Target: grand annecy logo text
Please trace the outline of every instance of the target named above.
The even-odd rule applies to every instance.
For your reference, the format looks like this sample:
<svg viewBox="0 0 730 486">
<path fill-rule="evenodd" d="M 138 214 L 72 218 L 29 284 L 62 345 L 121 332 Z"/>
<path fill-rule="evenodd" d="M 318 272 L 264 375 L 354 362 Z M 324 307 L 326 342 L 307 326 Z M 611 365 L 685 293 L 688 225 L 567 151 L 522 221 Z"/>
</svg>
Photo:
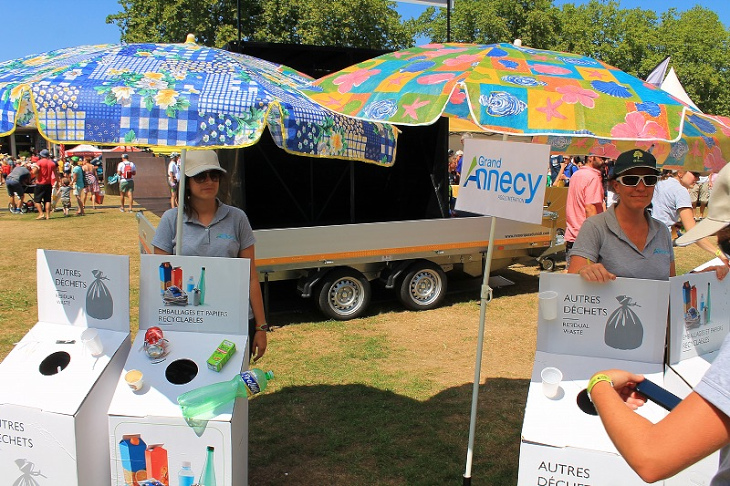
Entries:
<svg viewBox="0 0 730 486">
<path fill-rule="evenodd" d="M 502 158 L 494 159 L 479 155 L 479 157 L 474 157 L 468 172 L 468 176 L 463 184 L 463 188 L 475 184 L 478 190 L 499 192 L 498 199 L 525 204 L 530 204 L 534 198 L 543 180 L 543 175 L 539 175 L 536 180 L 533 180 L 533 174 L 520 172 L 513 173 L 508 169 L 506 160 L 503 164 Z"/>
</svg>

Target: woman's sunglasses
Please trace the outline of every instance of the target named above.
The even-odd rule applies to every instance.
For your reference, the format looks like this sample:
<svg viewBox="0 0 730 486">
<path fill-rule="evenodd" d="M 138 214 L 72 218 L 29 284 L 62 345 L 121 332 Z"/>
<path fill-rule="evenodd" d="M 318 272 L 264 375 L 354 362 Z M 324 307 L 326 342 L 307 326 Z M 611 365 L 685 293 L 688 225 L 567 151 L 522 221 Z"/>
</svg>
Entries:
<svg viewBox="0 0 730 486">
<path fill-rule="evenodd" d="M 205 182 L 209 177 L 212 182 L 218 182 L 221 176 L 220 171 L 215 170 L 211 170 L 197 174 L 192 177 L 195 182 L 200 184 Z"/>
<path fill-rule="evenodd" d="M 640 181 L 643 182 L 646 187 L 651 187 L 655 186 L 657 182 L 659 177 L 656 175 L 624 175 L 615 178 L 620 183 L 625 186 L 634 187 L 638 185 Z"/>
</svg>

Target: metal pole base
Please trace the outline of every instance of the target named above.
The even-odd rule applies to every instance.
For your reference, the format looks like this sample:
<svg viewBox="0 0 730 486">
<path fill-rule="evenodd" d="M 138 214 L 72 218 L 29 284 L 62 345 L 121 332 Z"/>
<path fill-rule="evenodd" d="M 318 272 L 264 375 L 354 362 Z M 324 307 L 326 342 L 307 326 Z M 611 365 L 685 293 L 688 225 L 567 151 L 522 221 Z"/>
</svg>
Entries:
<svg viewBox="0 0 730 486">
<path fill-rule="evenodd" d="M 463 486 L 471 486 L 471 477 L 469 477 L 463 476 Z"/>
</svg>

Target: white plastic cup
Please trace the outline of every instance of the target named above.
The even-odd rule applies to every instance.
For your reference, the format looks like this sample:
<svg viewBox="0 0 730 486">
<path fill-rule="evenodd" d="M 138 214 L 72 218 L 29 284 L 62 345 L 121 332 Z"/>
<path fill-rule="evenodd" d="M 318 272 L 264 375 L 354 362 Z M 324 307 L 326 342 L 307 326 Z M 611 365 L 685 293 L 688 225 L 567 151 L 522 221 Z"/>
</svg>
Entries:
<svg viewBox="0 0 730 486">
<path fill-rule="evenodd" d="M 545 291 L 538 294 L 539 306 L 542 317 L 546 320 L 553 320 L 557 318 L 558 310 L 558 293 L 554 291 Z"/>
<path fill-rule="evenodd" d="M 129 387 L 134 391 L 138 391 L 142 388 L 144 384 L 143 377 L 143 373 L 138 370 L 134 369 L 129 371 L 125 375 L 125 380 Z"/>
<path fill-rule="evenodd" d="M 557 368 L 553 367 L 546 367 L 541 371 L 542 387 L 544 395 L 548 398 L 555 398 L 558 394 L 561 381 L 563 376 L 561 371 Z"/>
<path fill-rule="evenodd" d="M 92 356 L 100 356 L 103 352 L 103 345 L 100 337 L 96 329 L 88 328 L 82 332 L 80 337 L 81 341 L 85 348 L 89 351 Z"/>
</svg>

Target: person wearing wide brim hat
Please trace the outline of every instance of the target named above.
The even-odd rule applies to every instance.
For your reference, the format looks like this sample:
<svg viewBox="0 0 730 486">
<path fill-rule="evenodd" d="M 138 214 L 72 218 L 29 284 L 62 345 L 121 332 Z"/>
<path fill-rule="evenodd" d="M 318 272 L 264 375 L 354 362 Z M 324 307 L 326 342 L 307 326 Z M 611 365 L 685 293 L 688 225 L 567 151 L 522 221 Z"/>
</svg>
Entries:
<svg viewBox="0 0 730 486">
<path fill-rule="evenodd" d="M 192 150 L 187 152 L 184 171 L 184 183 L 185 191 L 179 204 L 182 208 L 171 208 L 163 214 L 152 242 L 156 254 L 172 254 L 176 253 L 177 219 L 179 209 L 184 211 L 181 250 L 181 255 L 239 258 L 250 259 L 249 308 L 249 335 L 250 353 L 256 361 L 264 355 L 267 345 L 267 329 L 262 294 L 255 263 L 255 240 L 252 228 L 246 215 L 241 209 L 222 203 L 217 197 L 221 180 L 226 174 L 226 170 L 221 167 L 216 152 L 209 150 Z"/>
<path fill-rule="evenodd" d="M 707 213 L 707 217 L 702 220 L 674 241 L 679 247 L 686 246 L 723 231 L 730 226 L 730 165 L 726 165 L 718 174 L 713 184 L 713 189 L 709 198 Z M 730 247 L 728 247 L 726 252 L 719 248 L 716 253 L 716 257 L 725 256 L 724 262 L 727 262 L 727 256 L 730 255 Z M 723 238 L 724 243 L 719 243 L 727 247 L 727 238 Z"/>
</svg>

